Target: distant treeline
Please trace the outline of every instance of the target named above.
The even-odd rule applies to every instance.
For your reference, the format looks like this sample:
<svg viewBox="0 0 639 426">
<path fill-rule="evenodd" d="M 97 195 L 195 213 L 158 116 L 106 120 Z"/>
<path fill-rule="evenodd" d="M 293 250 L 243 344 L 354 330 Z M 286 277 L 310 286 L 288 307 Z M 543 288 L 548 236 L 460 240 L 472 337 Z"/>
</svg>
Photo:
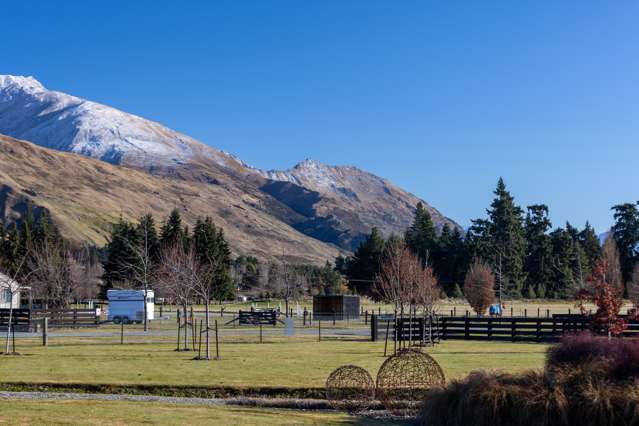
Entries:
<svg viewBox="0 0 639 426">
<path fill-rule="evenodd" d="M 541 204 L 530 205 L 524 210 L 518 206 L 501 177 L 494 192 L 495 197 L 487 211 L 487 217 L 473 220 L 472 225 L 465 234 L 458 228 L 451 229 L 447 224 L 438 233 L 429 213 L 420 202 L 417 207 L 413 224 L 402 236 L 391 235 L 386 242 L 375 228 L 352 256 L 335 259 L 335 268 L 348 279 L 350 287 L 355 293 L 373 295 L 373 285 L 383 254 L 384 246 L 388 240 L 403 238 L 409 248 L 433 269 L 444 292 L 450 297 L 462 297 L 464 277 L 473 259 L 478 258 L 492 266 L 497 283 L 504 296 L 534 298 L 571 298 L 583 284 L 602 255 L 602 247 L 593 227 L 587 222 L 581 230 L 568 223 L 563 227 L 553 228 L 548 216 L 548 206 Z M 612 206 L 614 221 L 607 246 L 618 254 L 621 266 L 623 284 L 629 282 L 639 259 L 639 202 Z"/>
</svg>

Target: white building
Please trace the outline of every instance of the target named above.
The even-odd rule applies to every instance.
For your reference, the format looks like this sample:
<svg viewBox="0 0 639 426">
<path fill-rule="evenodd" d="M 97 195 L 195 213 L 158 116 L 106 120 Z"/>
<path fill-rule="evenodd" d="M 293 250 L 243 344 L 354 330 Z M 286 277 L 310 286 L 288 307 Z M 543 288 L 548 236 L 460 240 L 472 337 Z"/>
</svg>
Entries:
<svg viewBox="0 0 639 426">
<path fill-rule="evenodd" d="M 0 309 L 8 309 L 12 306 L 15 310 L 20 307 L 20 287 L 18 283 L 7 276 L 1 273 L 0 274 Z"/>
</svg>

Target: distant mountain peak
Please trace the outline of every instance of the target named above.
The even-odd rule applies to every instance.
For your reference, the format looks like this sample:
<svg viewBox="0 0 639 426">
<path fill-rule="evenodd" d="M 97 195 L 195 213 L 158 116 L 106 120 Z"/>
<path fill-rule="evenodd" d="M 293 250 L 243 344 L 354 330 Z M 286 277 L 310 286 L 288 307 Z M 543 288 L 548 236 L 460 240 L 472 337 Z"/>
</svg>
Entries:
<svg viewBox="0 0 639 426">
<path fill-rule="evenodd" d="M 168 166 L 185 164 L 196 158 L 208 158 L 220 165 L 231 168 L 236 166 L 235 158 L 153 121 L 101 104 L 59 92 L 49 90 L 33 77 L 2 75 L 0 79 L 0 133 L 19 139 L 24 139 L 45 147 L 72 152 L 99 159 L 111 163 L 143 167 Z"/>
<path fill-rule="evenodd" d="M 6 90 L 7 89 L 21 89 L 30 92 L 35 92 L 47 90 L 45 88 L 38 80 L 31 76 L 0 75 L 0 89 Z"/>
</svg>

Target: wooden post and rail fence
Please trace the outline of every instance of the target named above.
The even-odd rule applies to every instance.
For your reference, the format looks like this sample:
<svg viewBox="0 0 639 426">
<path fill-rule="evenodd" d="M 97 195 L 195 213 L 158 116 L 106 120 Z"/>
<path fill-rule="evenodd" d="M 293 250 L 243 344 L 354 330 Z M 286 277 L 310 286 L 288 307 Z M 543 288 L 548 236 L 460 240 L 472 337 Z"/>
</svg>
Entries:
<svg viewBox="0 0 639 426">
<path fill-rule="evenodd" d="M 548 317 L 520 317 L 436 316 L 425 318 L 399 318 L 395 319 L 390 316 L 371 316 L 371 341 L 384 340 L 384 331 L 390 323 L 391 336 L 397 336 L 398 341 L 421 341 L 427 330 L 423 327 L 430 327 L 430 334 L 434 339 L 448 340 L 452 339 L 524 342 L 556 342 L 565 334 L 576 333 L 591 330 L 591 321 L 589 316 L 574 314 L 558 314 Z M 622 333 L 622 337 L 639 337 L 639 320 L 628 319 L 628 328 Z"/>
</svg>

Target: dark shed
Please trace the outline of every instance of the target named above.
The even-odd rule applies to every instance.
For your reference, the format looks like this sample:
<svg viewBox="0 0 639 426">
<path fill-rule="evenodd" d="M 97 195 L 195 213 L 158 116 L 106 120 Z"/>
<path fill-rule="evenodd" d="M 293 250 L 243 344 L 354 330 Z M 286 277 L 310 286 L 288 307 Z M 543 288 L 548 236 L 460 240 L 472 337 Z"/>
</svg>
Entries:
<svg viewBox="0 0 639 426">
<path fill-rule="evenodd" d="M 360 297 L 351 295 L 333 295 L 329 296 L 313 296 L 313 318 L 319 320 L 336 320 L 359 319 L 360 315 Z"/>
</svg>

